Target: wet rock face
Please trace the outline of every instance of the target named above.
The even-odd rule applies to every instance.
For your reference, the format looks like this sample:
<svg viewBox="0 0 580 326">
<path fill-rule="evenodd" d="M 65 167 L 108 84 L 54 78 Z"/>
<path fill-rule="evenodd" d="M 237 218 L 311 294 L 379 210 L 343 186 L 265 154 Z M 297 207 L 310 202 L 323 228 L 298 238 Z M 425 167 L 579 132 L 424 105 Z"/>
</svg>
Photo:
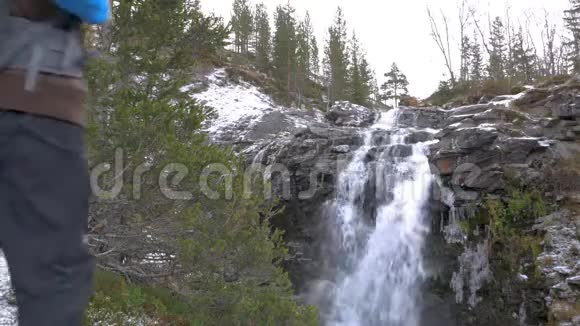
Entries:
<svg viewBox="0 0 580 326">
<path fill-rule="evenodd" d="M 273 174 L 271 181 L 274 194 L 280 197 L 280 204 L 286 208 L 272 221 L 275 226 L 285 231 L 285 237 L 289 244 L 291 259 L 286 262 L 285 267 L 295 285 L 301 290 L 321 269 L 320 263 L 324 260 L 318 257 L 319 253 L 318 247 L 324 241 L 323 226 L 325 219 L 322 207 L 330 199 L 335 197 L 336 181 L 343 166 L 349 163 L 353 152 L 363 143 L 358 128 L 339 127 L 326 123 L 313 123 L 312 125 L 290 136 L 274 140 L 266 144 L 258 154 L 254 151 L 248 157 L 249 162 L 266 166 L 279 166 L 287 172 L 286 180 L 284 174 Z"/>
<path fill-rule="evenodd" d="M 576 102 L 555 97 L 534 112 L 497 102 L 508 101 L 514 97 L 490 99 L 488 103 L 443 110 L 435 108 L 418 109 L 408 108 L 400 112 L 399 121 L 403 126 L 437 129 L 433 131 L 411 132 L 405 139 L 410 143 L 438 140 L 431 146 L 429 157 L 435 174 L 439 180 L 435 188 L 445 188 L 454 195 L 454 199 L 443 204 L 443 197 L 435 198 L 429 208 L 433 210 L 433 231 L 428 240 L 427 249 L 433 276 L 426 286 L 426 315 L 442 313 L 450 316 L 450 325 L 518 325 L 521 319 L 526 319 L 529 325 L 542 322 L 546 315 L 544 294 L 549 292 L 552 299 L 552 314 L 561 318 L 577 307 L 569 304 L 573 297 L 578 298 L 576 291 L 580 282 L 575 266 L 557 266 L 545 275 L 557 275 L 552 289 L 527 281 L 524 275 L 493 275 L 489 278 L 501 280 L 489 286 L 483 281 L 477 293 L 471 293 L 469 287 L 472 275 L 480 275 L 479 271 L 467 270 L 467 258 L 484 251 L 478 243 L 466 244 L 463 239 L 449 245 L 444 238 L 454 230 L 443 227 L 450 223 L 450 207 L 460 219 L 468 219 L 488 194 L 500 199 L 505 193 L 508 178 L 516 178 L 527 185 L 542 184 L 544 176 L 541 168 L 553 165 L 559 157 L 560 146 L 577 142 L 578 118 L 569 118 L 575 112 Z M 274 175 L 272 182 L 274 194 L 284 195 L 283 179 L 288 179 L 290 197 L 282 197 L 280 204 L 286 208 L 273 222 L 275 226 L 285 230 L 291 256 L 285 265 L 295 285 L 301 290 L 324 269 L 318 248 L 325 240 L 324 226 L 332 216 L 324 216 L 323 211 L 332 212 L 332 208 L 325 207 L 334 197 L 338 175 L 363 143 L 360 132 L 380 118 L 380 112 L 340 102 L 324 115 L 278 110 L 248 125 L 250 132 L 245 133 L 248 142 L 244 146 L 248 162 L 266 165 L 280 164 L 288 169 L 288 176 Z M 385 157 L 407 157 L 413 153 L 407 145 L 383 146 L 393 135 L 386 131 L 377 131 L 372 135 L 371 144 L 377 147 L 365 157 L 370 166 L 380 158 L 386 162 Z M 454 275 L 458 288 L 464 289 L 462 304 L 456 303 L 457 295 L 450 285 Z M 566 107 L 552 118 L 552 107 Z M 560 228 L 557 232 L 574 233 L 571 228 Z M 459 265 L 462 256 L 464 261 L 463 274 Z M 370 202 L 379 202 L 380 198 L 366 198 Z M 457 224 L 455 230 L 461 236 L 461 227 Z M 499 264 L 490 257 L 489 265 Z M 521 307 L 522 300 L 526 300 L 530 303 Z M 276 130 L 281 122 L 283 131 Z M 440 189 L 433 193 L 443 193 Z M 387 197 L 392 194 L 380 194 Z"/>
<path fill-rule="evenodd" d="M 433 172 L 441 176 L 444 184 L 453 185 L 455 189 L 475 190 L 478 198 L 482 195 L 502 191 L 506 174 L 522 177 L 525 183 L 533 184 L 542 178 L 542 168 L 552 165 L 560 158 L 569 158 L 580 152 L 580 96 L 577 95 L 579 87 L 561 86 L 553 89 L 532 89 L 523 94 L 493 99 L 485 104 L 470 105 L 446 110 L 441 130 L 435 137 L 441 141 L 432 146 L 430 158 L 433 163 Z"/>
<path fill-rule="evenodd" d="M 562 160 L 580 156 L 580 137 L 576 131 L 580 122 L 578 115 L 578 90 L 559 89 L 555 90 L 532 90 L 522 96 L 492 99 L 488 102 L 448 110 L 440 132 L 435 137 L 441 141 L 431 146 L 430 158 L 433 164 L 433 172 L 440 177 L 440 187 L 454 195 L 446 202 L 439 217 L 434 216 L 433 239 L 447 239 L 450 234 L 457 235 L 454 242 L 444 243 L 432 240 L 429 255 L 434 254 L 434 270 L 439 272 L 427 284 L 440 287 L 442 299 L 453 301 L 453 296 L 465 295 L 466 286 L 457 286 L 461 291 L 448 291 L 447 285 L 454 280 L 449 271 L 462 272 L 459 256 L 483 243 L 485 236 L 480 232 L 468 240 L 461 224 L 468 220 L 470 215 L 457 213 L 481 207 L 482 199 L 488 196 L 499 199 L 505 198 L 507 185 L 516 181 L 529 189 L 542 189 L 545 184 L 553 181 L 548 172 Z M 580 253 L 575 249 L 580 238 L 578 213 L 568 215 L 558 212 L 538 220 L 538 226 L 522 225 L 518 232 L 522 235 L 544 235 L 543 250 L 536 263 L 530 255 L 511 273 L 501 270 L 502 258 L 489 254 L 493 274 L 476 294 L 477 306 L 467 309 L 468 304 L 451 305 L 455 315 L 460 317 L 459 325 L 546 325 L 550 319 L 554 325 L 580 325 L 580 301 L 579 284 Z M 573 201 L 575 197 L 568 193 L 545 192 L 549 206 L 564 198 Z M 464 284 L 473 284 L 477 278 L 470 277 L 460 279 Z M 535 266 L 540 266 L 541 277 L 530 271 Z M 464 248 L 458 249 L 457 244 L 461 244 Z"/>
<path fill-rule="evenodd" d="M 538 136 L 537 129 L 527 127 L 533 125 L 539 125 L 540 121 L 502 105 L 495 100 L 487 104 L 472 105 L 449 110 L 443 123 L 444 126 L 436 136 L 440 141 L 432 146 L 430 158 L 433 163 L 433 172 L 437 175 L 441 176 L 443 184 L 455 189 L 462 189 L 469 193 L 470 198 L 457 198 L 469 201 L 480 199 L 482 194 L 492 193 L 504 189 L 506 173 L 519 173 L 535 169 L 536 161 L 545 162 L 550 161 L 551 155 L 547 138 Z M 537 131 L 530 135 L 525 130 Z"/>
<path fill-rule="evenodd" d="M 565 142 L 577 142 L 580 136 L 580 104 L 580 82 L 577 80 L 572 80 L 565 84 L 550 88 L 534 89 L 527 92 L 526 95 L 514 102 L 515 105 L 535 118 L 541 118 L 541 123 L 543 136 Z"/>
</svg>

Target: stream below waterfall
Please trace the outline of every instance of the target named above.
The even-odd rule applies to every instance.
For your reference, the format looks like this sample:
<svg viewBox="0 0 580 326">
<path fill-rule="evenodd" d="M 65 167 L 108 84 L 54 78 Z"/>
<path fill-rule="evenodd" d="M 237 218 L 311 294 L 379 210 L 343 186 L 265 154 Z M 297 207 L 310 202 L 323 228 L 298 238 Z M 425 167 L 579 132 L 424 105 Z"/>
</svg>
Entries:
<svg viewBox="0 0 580 326">
<path fill-rule="evenodd" d="M 425 275 L 423 263 L 423 247 L 429 228 L 425 208 L 430 197 L 430 191 L 433 180 L 427 156 L 428 146 L 435 141 L 417 142 L 412 136 L 417 130 L 400 126 L 397 121 L 401 109 L 394 109 L 383 114 L 375 124 L 364 132 L 364 145 L 357 150 L 352 160 L 338 178 L 336 201 L 330 207 L 335 221 L 332 239 L 328 246 L 334 249 L 332 260 L 334 265 L 334 284 L 327 306 L 321 308 L 326 325 L 363 326 L 415 326 L 420 324 L 421 304 L 420 288 Z"/>
</svg>

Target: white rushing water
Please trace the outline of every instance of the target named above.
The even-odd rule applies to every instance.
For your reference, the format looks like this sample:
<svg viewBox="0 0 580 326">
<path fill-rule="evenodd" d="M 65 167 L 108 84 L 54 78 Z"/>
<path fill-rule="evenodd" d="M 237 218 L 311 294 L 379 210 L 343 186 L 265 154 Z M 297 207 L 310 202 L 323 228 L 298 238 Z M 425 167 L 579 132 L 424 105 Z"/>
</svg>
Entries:
<svg viewBox="0 0 580 326">
<path fill-rule="evenodd" d="M 336 287 L 328 315 L 327 325 L 362 326 L 414 326 L 420 323 L 420 301 L 419 288 L 424 275 L 422 253 L 425 237 L 429 230 L 424 210 L 428 200 L 433 179 L 426 154 L 429 143 L 406 144 L 407 137 L 413 130 L 397 127 L 398 110 L 391 110 L 383 115 L 379 121 L 365 133 L 365 143 L 355 154 L 353 159 L 339 179 L 336 207 L 336 219 L 340 242 L 336 282 Z M 379 133 L 390 136 L 375 137 Z M 368 159 L 372 153 L 375 159 Z"/>
</svg>

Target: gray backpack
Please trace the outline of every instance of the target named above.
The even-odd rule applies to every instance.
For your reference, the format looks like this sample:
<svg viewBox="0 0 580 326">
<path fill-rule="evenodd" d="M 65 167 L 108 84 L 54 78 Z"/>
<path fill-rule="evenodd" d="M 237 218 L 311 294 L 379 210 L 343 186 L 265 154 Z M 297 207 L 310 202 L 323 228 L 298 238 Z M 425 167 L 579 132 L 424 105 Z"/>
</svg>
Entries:
<svg viewBox="0 0 580 326">
<path fill-rule="evenodd" d="M 10 8 L 14 0 L 0 0 L 0 73 L 6 69 L 20 69 L 26 71 L 26 80 L 25 89 L 32 92 L 35 88 L 37 79 L 40 73 L 69 77 L 82 78 L 84 54 L 80 32 L 80 21 L 65 13 L 53 18 L 40 22 L 32 21 L 25 18 L 10 16 Z"/>
</svg>

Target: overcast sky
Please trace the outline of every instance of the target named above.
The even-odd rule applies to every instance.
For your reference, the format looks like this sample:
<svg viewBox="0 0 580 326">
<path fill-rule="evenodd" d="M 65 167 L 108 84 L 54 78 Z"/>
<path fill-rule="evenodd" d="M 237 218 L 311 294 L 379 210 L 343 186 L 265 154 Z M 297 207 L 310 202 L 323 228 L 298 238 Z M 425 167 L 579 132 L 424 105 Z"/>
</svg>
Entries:
<svg viewBox="0 0 580 326">
<path fill-rule="evenodd" d="M 341 6 L 345 13 L 349 29 L 354 30 L 366 49 L 368 58 L 380 77 L 395 61 L 411 82 L 410 89 L 412 95 L 425 98 L 436 89 L 440 80 L 444 79 L 445 70 L 443 58 L 430 36 L 430 30 L 426 12 L 427 2 L 435 12 L 441 8 L 455 24 L 457 20 L 457 4 L 459 0 L 402 0 L 398 1 L 388 0 L 288 0 L 296 9 L 300 19 L 307 10 L 310 12 L 321 48 L 326 37 L 327 30 L 333 20 L 337 6 Z M 533 13 L 532 19 L 542 19 L 544 10 L 547 10 L 555 23 L 561 24 L 563 10 L 568 6 L 568 0 L 509 0 L 509 2 L 514 20 L 519 20 L 525 28 L 527 19 Z M 229 21 L 233 0 L 201 0 L 204 11 L 216 13 Z M 500 15 L 504 16 L 506 4 L 503 0 L 478 1 L 472 0 L 487 21 L 487 12 L 491 12 L 493 16 Z M 287 0 L 263 0 L 271 13 L 278 4 L 285 4 Z M 454 45 L 459 43 L 458 37 L 451 40 Z M 458 30 L 452 26 L 452 34 L 458 34 Z M 539 43 L 539 32 L 534 30 L 533 34 L 537 36 Z M 457 45 L 452 51 L 457 56 Z M 459 70 L 457 62 L 455 69 Z M 533 22 L 530 26 L 537 25 Z"/>
</svg>

